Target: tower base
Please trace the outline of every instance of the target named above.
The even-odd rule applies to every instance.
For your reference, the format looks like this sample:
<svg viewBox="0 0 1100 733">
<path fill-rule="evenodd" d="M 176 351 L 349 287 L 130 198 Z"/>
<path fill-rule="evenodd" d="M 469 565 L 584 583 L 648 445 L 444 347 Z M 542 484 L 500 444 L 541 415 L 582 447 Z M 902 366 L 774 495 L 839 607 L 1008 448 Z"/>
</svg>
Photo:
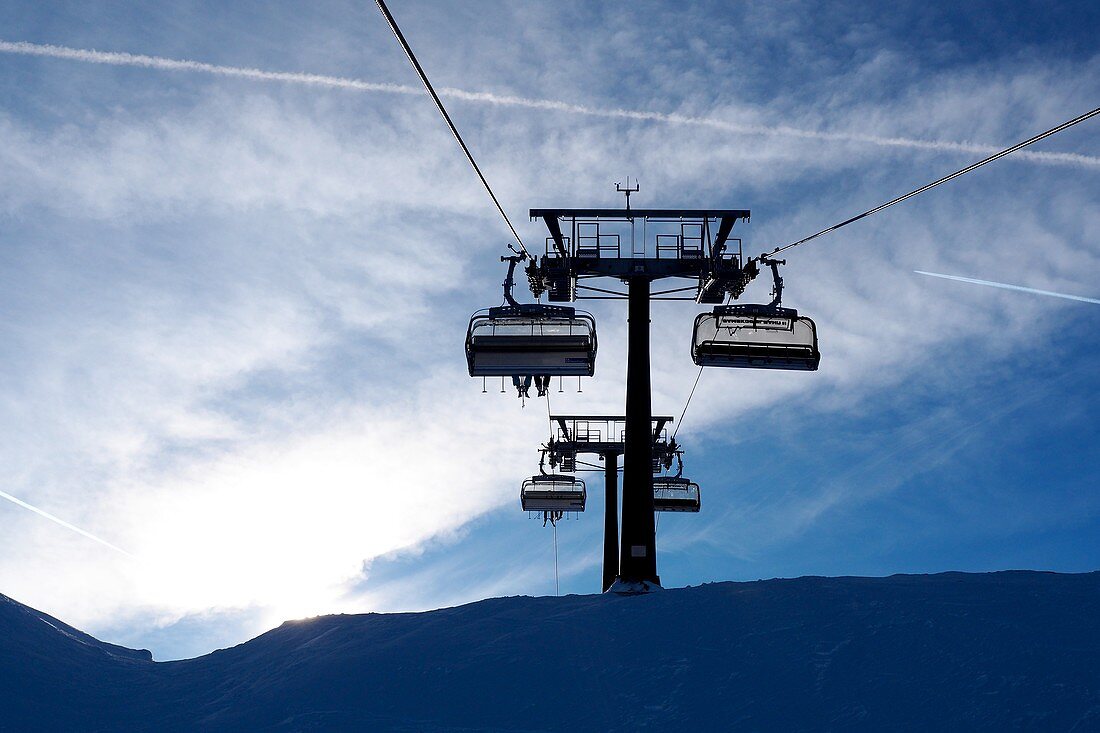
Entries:
<svg viewBox="0 0 1100 733">
<path fill-rule="evenodd" d="M 655 581 L 625 581 L 620 577 L 616 577 L 615 581 L 606 592 L 622 595 L 635 595 L 664 590 L 659 583 L 659 578 Z"/>
</svg>

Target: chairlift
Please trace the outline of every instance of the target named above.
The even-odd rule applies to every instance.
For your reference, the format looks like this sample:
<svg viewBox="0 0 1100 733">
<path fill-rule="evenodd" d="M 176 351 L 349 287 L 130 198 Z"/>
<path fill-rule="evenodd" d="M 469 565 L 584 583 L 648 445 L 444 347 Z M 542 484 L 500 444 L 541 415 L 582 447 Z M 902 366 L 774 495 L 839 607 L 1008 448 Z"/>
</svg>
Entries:
<svg viewBox="0 0 1100 733">
<path fill-rule="evenodd" d="M 504 256 L 500 259 L 509 263 L 507 275 L 503 283 L 506 305 L 478 311 L 470 320 L 465 345 L 470 377 L 540 377 L 546 380 L 539 388 L 540 396 L 549 386 L 549 376 L 593 376 L 597 348 L 595 322 L 591 314 L 566 306 L 518 303 L 512 295 L 515 267 L 527 258 L 526 254 L 518 253 L 513 256 Z"/>
<path fill-rule="evenodd" d="M 584 512 L 586 498 L 586 489 L 584 481 L 568 475 L 552 474 L 543 474 L 533 476 L 523 482 L 521 489 L 521 506 L 524 511 L 553 512 Z"/>
<path fill-rule="evenodd" d="M 700 489 L 698 485 L 687 478 L 676 476 L 658 476 L 653 478 L 654 504 L 654 510 L 662 512 L 700 512 Z"/>
<path fill-rule="evenodd" d="M 466 340 L 466 353 L 470 376 L 523 376 L 527 375 L 562 376 L 593 376 L 597 343 L 594 317 L 571 307 L 536 304 L 515 304 L 486 309 L 475 314 L 470 320 Z"/>
<path fill-rule="evenodd" d="M 697 366 L 815 371 L 820 363 L 816 326 L 810 318 L 799 316 L 796 310 L 781 307 L 784 283 L 778 268 L 786 262 L 762 255 L 756 261 L 770 268 L 773 280 L 772 301 L 768 304 L 741 304 L 716 306 L 711 313 L 700 314 L 695 320 L 692 345 L 692 358 Z"/>
<path fill-rule="evenodd" d="M 715 306 L 712 312 L 700 314 L 695 320 L 692 345 L 692 358 L 696 365 L 724 367 L 813 371 L 818 369 L 820 358 L 816 328 L 812 319 L 798 315 L 797 310 L 770 305 L 750 304 Z"/>
</svg>

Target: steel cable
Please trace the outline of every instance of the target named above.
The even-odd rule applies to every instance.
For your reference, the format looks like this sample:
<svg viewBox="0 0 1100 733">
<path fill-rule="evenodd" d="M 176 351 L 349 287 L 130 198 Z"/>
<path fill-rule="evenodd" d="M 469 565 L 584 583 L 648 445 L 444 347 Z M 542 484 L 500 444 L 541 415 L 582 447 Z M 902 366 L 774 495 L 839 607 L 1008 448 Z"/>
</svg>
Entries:
<svg viewBox="0 0 1100 733">
<path fill-rule="evenodd" d="M 795 242 L 774 249 L 769 253 L 762 254 L 761 257 L 774 255 L 805 243 L 883 210 L 976 169 L 1086 120 L 1100 113 L 1100 107 L 1088 112 L 977 162 L 878 206 Z"/>
<path fill-rule="evenodd" d="M 679 419 L 671 437 L 673 441 L 674 441 L 691 401 L 702 374 L 704 367 L 700 365 L 697 375 Z"/>
<path fill-rule="evenodd" d="M 464 141 L 408 43 L 404 37 L 391 13 L 383 0 L 376 0 L 376 3 L 425 87 L 480 180 L 500 214 L 506 223 L 525 256 L 531 257 L 520 237 L 486 179 L 468 147 Z"/>
</svg>

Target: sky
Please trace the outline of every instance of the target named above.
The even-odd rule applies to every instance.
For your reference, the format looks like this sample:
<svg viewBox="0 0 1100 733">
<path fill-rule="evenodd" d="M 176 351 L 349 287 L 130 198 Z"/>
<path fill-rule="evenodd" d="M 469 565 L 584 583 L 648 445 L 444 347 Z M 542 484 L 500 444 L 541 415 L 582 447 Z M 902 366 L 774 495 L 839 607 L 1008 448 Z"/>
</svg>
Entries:
<svg viewBox="0 0 1100 733">
<path fill-rule="evenodd" d="M 10 500 L 0 501 L 0 591 L 115 643 L 151 649 L 157 659 L 186 658 L 243 641 L 288 619 L 324 613 L 431 609 L 499 595 L 555 593 L 554 531 L 519 511 L 518 484 L 536 470 L 546 408 L 482 386 L 466 374 L 462 345 L 470 313 L 499 302 L 508 233 L 372 2 L 0 2 L 0 491 L 86 532 L 82 535 Z M 702 512 L 660 518 L 657 565 L 665 586 L 809 575 L 878 575 L 1019 568 L 1076 572 L 1100 568 L 1100 495 L 1095 465 L 1100 435 L 1100 307 L 1093 303 L 922 275 L 931 272 L 1095 299 L 1100 297 L 1100 122 L 1095 119 L 787 254 L 785 303 L 816 319 L 823 361 L 817 373 L 706 369 L 677 436 L 686 448 L 685 473 L 702 485 Z M 796 240 L 1098 106 L 1100 9 L 1093 3 L 637 3 L 394 2 L 391 9 L 524 240 L 541 248 L 545 232 L 525 215 L 531 207 L 618 207 L 615 181 L 638 177 L 634 207 L 748 208 L 753 218 L 739 233 L 751 254 Z M 551 394 L 554 412 L 620 414 L 625 390 L 625 304 L 591 300 L 601 339 L 595 378 Z M 695 303 L 654 304 L 654 412 L 679 415 L 697 372 L 688 350 Z M 589 475 L 589 510 L 556 529 L 560 593 L 599 591 L 603 507 L 599 474 Z M 744 299 L 767 299 L 768 280 L 759 278 Z"/>
</svg>

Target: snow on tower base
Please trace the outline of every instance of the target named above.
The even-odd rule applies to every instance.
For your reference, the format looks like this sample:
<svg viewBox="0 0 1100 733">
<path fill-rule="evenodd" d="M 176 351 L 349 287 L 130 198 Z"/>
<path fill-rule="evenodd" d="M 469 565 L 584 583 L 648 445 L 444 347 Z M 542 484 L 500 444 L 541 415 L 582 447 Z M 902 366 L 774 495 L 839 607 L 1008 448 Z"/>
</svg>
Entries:
<svg viewBox="0 0 1100 733">
<path fill-rule="evenodd" d="M 623 595 L 634 595 L 647 593 L 664 590 L 659 584 L 647 581 L 625 581 L 621 578 L 617 578 L 607 592 Z"/>
</svg>

